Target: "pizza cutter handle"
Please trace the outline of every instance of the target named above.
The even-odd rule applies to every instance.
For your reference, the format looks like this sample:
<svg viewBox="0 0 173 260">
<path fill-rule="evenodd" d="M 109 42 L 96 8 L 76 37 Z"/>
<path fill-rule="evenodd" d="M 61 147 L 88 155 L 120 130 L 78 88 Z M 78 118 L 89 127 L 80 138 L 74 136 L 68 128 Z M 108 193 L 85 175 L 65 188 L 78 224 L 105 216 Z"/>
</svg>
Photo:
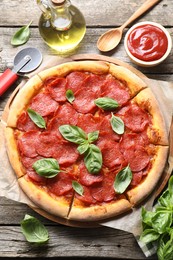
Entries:
<svg viewBox="0 0 173 260">
<path fill-rule="evenodd" d="M 18 75 L 8 68 L 1 76 L 0 74 L 0 97 L 14 82 L 18 79 Z"/>
</svg>

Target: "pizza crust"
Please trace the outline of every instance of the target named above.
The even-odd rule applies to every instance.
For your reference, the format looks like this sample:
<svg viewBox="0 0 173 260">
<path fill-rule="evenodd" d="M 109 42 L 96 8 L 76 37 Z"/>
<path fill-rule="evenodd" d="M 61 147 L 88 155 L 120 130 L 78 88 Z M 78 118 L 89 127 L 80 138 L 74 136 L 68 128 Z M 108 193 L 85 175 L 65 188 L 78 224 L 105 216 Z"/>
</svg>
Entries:
<svg viewBox="0 0 173 260">
<path fill-rule="evenodd" d="M 26 174 L 25 176 L 22 177 L 18 179 L 18 182 L 21 188 L 26 194 L 30 200 L 40 207 L 46 211 L 50 214 L 64 218 L 68 218 L 67 217 L 70 207 L 70 205 L 71 201 L 66 199 L 64 196 L 57 197 L 55 198 L 50 195 L 49 194 L 43 187 L 40 187 L 29 180 L 29 179 Z"/>
<path fill-rule="evenodd" d="M 140 184 L 134 188 L 128 191 L 127 194 L 129 200 L 132 205 L 135 206 L 138 204 L 147 197 L 148 197 L 151 192 L 153 191 L 157 184 L 161 176 L 164 169 L 168 153 L 168 147 L 166 146 L 155 146 L 155 151 L 156 155 L 153 160 L 152 165 L 152 166 L 144 181 Z"/>
<path fill-rule="evenodd" d="M 14 129 L 7 127 L 4 130 L 5 137 L 6 143 L 6 147 L 9 159 L 12 167 L 18 178 L 24 175 L 25 173 L 25 169 L 22 164 L 20 158 L 20 154 L 19 154 L 17 145 L 16 140 L 14 134 Z"/>
<path fill-rule="evenodd" d="M 158 145 L 168 145 L 168 134 L 167 132 L 164 118 L 160 109 L 158 103 L 151 90 L 148 88 L 149 89 L 145 89 L 138 94 L 133 100 L 132 102 L 136 102 L 141 108 L 147 111 L 148 111 L 151 116 L 152 126 L 148 128 L 147 133 L 148 136 L 151 143 Z"/>
<path fill-rule="evenodd" d="M 64 77 L 71 72 L 76 71 L 84 71 L 93 73 L 98 74 L 104 74 L 109 72 L 109 64 L 105 62 L 99 61 L 80 61 L 78 62 L 70 62 L 56 66 L 53 67 L 43 71 L 38 74 L 40 78 L 44 81 L 46 79 L 50 77 L 56 76 L 60 77 Z"/>
<path fill-rule="evenodd" d="M 13 101 L 11 106 L 10 107 L 10 108 L 7 120 L 7 126 L 14 127 L 16 127 L 16 125 L 18 117 L 25 108 L 30 101 L 33 96 L 40 90 L 43 84 L 39 77 L 36 75 L 28 80 L 27 82 L 20 90 Z"/>
<path fill-rule="evenodd" d="M 79 200 L 75 198 L 74 200 L 69 214 L 68 217 L 70 220 L 83 221 L 97 221 L 102 220 L 108 218 L 114 217 L 121 214 L 131 210 L 132 206 L 127 199 L 123 198 L 119 200 L 113 202 L 107 203 L 103 203 L 102 205 L 88 206 L 90 207 L 83 206 Z"/>
<path fill-rule="evenodd" d="M 145 82 L 135 74 L 126 68 L 114 64 L 110 64 L 109 73 L 111 73 L 114 77 L 123 82 L 125 82 L 128 87 L 130 92 L 131 98 L 133 97 L 143 89 L 148 87 L 147 86 Z"/>
</svg>

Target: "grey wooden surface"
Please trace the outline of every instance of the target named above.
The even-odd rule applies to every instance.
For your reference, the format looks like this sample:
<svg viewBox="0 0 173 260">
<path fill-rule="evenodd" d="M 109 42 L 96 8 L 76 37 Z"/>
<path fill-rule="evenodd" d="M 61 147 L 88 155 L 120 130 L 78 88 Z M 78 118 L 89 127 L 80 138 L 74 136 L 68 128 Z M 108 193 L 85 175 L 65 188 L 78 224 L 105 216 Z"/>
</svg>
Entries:
<svg viewBox="0 0 173 260">
<path fill-rule="evenodd" d="M 55 223 L 39 215 L 26 205 L 18 203 L 0 196 L 0 258 L 13 258 L 17 257 L 24 258 L 38 258 L 43 257 L 48 259 L 53 258 L 64 259 L 68 257 L 71 259 L 135 259 L 146 259 L 132 234 L 122 231 L 104 227 L 96 228 L 77 228 L 65 226 Z M 36 2 L 32 0 L 14 0 L 10 1 L 6 0 L 0 0 L 0 72 L 2 72 L 8 67 L 12 68 L 14 55 L 22 48 L 32 46 L 37 47 L 45 55 L 55 55 L 55 52 L 45 45 L 39 34 L 38 27 L 38 21 L 41 14 Z M 72 0 L 71 2 L 79 8 L 83 13 L 85 17 L 87 25 L 87 29 L 85 37 L 79 46 L 72 54 L 79 54 L 90 53 L 101 54 L 96 47 L 96 43 L 99 36 L 108 29 L 121 25 L 145 0 L 93 0 L 82 1 L 80 0 Z M 22 235 L 20 227 L 20 222 L 26 213 L 35 216 L 45 224 L 49 231 L 50 239 L 46 246 L 39 248 L 28 243 Z M 113 51 L 104 55 L 117 58 L 132 65 L 145 74 L 150 78 L 169 81 L 173 81 L 173 51 L 164 63 L 154 68 L 141 68 L 131 63 L 125 52 L 123 44 L 124 36 L 119 46 Z M 150 21 L 159 22 L 167 28 L 171 35 L 173 35 L 173 0 L 163 0 L 137 21 Z M 28 42 L 24 46 L 16 47 L 12 47 L 10 43 L 11 37 L 17 29 L 33 20 L 31 27 L 31 36 Z M 1 115 L 5 105 L 12 92 L 21 80 L 19 79 L 0 99 L 0 115 Z M 148 259 L 158 259 L 154 256 Z M 6 173 L 0 172 L 1 175 Z"/>
</svg>

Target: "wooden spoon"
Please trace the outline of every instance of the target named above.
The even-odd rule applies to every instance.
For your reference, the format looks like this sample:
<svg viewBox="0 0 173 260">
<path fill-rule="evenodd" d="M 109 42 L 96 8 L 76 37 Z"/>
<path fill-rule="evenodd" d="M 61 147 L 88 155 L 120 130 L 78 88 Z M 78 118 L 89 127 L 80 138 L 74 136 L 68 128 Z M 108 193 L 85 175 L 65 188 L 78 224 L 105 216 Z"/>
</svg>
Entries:
<svg viewBox="0 0 173 260">
<path fill-rule="evenodd" d="M 104 52 L 109 51 L 115 48 L 119 43 L 122 37 L 123 30 L 124 30 L 127 25 L 128 25 L 144 13 L 154 5 L 160 1 L 161 0 L 147 0 L 124 24 L 120 27 L 113 29 L 112 29 L 101 35 L 97 42 L 97 47 L 99 50 Z"/>
</svg>

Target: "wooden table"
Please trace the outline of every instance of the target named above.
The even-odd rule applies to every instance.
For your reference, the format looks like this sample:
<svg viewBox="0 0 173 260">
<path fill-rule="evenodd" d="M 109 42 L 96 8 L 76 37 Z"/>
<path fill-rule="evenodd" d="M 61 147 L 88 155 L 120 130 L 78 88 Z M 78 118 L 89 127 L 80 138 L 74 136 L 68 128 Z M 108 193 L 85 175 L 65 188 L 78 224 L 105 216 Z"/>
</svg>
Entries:
<svg viewBox="0 0 173 260">
<path fill-rule="evenodd" d="M 37 258 L 44 257 L 49 258 L 58 257 L 58 259 L 63 259 L 67 257 L 72 257 L 69 259 L 101 259 L 146 259 L 132 234 L 118 230 L 104 227 L 84 229 L 64 226 L 50 221 L 39 215 L 26 205 L 21 204 L 0 196 L 0 258 L 31 257 Z M 6 0 L 0 0 L 0 72 L 2 72 L 8 67 L 12 68 L 14 55 L 22 48 L 32 46 L 36 47 L 45 55 L 55 54 L 50 48 L 46 46 L 39 35 L 38 26 L 38 20 L 41 13 L 35 1 L 31 0 L 26 1 L 24 0 L 19 1 L 17 0 L 10 1 Z M 145 0 L 102 0 L 104 1 L 94 0 L 83 1 L 77 0 L 72 0 L 72 3 L 78 7 L 83 13 L 86 19 L 87 27 L 87 31 L 84 39 L 79 46 L 79 48 L 72 54 L 77 54 L 92 53 L 101 54 L 96 47 L 96 43 L 99 36 L 108 29 L 121 25 Z M 35 216 L 45 224 L 48 229 L 50 237 L 49 243 L 45 246 L 41 248 L 36 247 L 28 243 L 22 235 L 20 227 L 20 222 L 26 213 Z M 173 21 L 172 17 L 173 7 L 173 0 L 163 0 L 153 8 L 138 21 L 152 21 L 161 23 L 173 36 Z M 165 62 L 158 66 L 150 69 L 137 67 L 136 68 L 151 78 L 160 80 L 173 81 L 173 68 L 172 64 L 173 56 L 173 51 Z M 31 36 L 26 45 L 15 48 L 11 46 L 10 41 L 11 37 L 18 28 L 30 22 L 32 19 L 33 21 L 31 28 Z M 117 58 L 132 65 L 125 52 L 122 39 L 121 43 L 115 50 L 109 53 L 105 55 Z M 0 99 L 0 112 L 1 114 L 8 99 L 12 92 L 20 81 L 20 80 L 10 88 Z M 158 259 L 154 256 L 148 259 Z"/>
</svg>

